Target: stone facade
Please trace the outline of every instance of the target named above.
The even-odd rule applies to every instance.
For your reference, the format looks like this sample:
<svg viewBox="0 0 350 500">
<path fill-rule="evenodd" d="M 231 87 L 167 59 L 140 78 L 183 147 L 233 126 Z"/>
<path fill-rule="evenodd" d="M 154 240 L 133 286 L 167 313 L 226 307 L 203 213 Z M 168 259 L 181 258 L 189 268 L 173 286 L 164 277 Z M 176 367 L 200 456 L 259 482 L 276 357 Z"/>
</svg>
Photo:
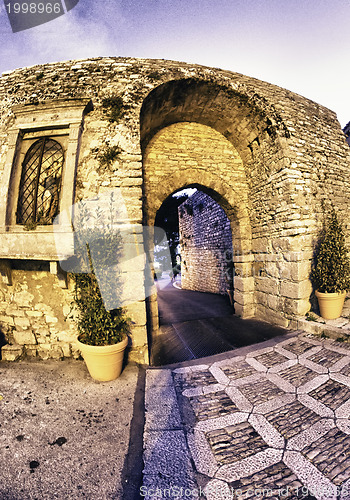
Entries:
<svg viewBox="0 0 350 500">
<path fill-rule="evenodd" d="M 89 200 L 115 189 L 122 196 L 124 208 L 123 223 L 153 225 L 157 211 L 168 195 L 186 186 L 198 187 L 220 204 L 229 219 L 234 249 L 235 278 L 234 287 L 235 311 L 244 317 L 254 316 L 285 326 L 309 309 L 311 288 L 309 274 L 314 242 L 323 219 L 323 210 L 333 203 L 344 222 L 349 237 L 350 150 L 335 114 L 322 106 L 284 89 L 236 73 L 171 61 L 124 58 L 100 58 L 34 66 L 5 73 L 0 80 L 0 251 L 2 283 L 0 293 L 1 327 L 12 346 L 8 350 L 14 358 L 21 350 L 44 357 L 74 355 L 74 319 L 67 316 L 71 301 L 71 286 L 57 264 L 72 255 L 72 226 L 69 216 L 69 205 L 80 200 Z M 68 210 L 68 216 L 59 218 L 59 246 L 54 241 L 52 227 L 38 225 L 29 231 L 15 222 L 22 163 L 27 145 L 38 136 L 59 136 L 65 151 L 60 208 Z M 141 292 L 144 275 L 142 265 L 131 262 L 123 268 L 140 291 L 140 299 L 128 305 L 128 313 L 133 320 L 131 358 L 147 362 L 147 334 L 156 334 L 158 322 L 157 302 L 154 290 L 146 301 Z"/>
<path fill-rule="evenodd" d="M 222 208 L 209 196 L 198 190 L 178 208 L 181 257 L 181 287 L 185 289 L 221 294 L 225 294 L 227 289 L 232 288 L 233 281 L 230 285 L 230 276 L 229 267 L 232 262 L 232 240 L 230 222 Z"/>
<path fill-rule="evenodd" d="M 1 303 L 1 313 L 0 320 L 10 345 L 17 345 L 16 357 L 25 354 L 30 357 L 37 356 L 43 359 L 52 358 L 60 358 L 79 355 L 73 345 L 76 335 L 74 320 L 74 311 L 71 303 L 73 299 L 72 290 L 63 290 L 60 286 L 56 276 L 50 272 L 46 263 L 35 262 L 30 265 L 26 262 L 20 269 L 12 269 L 11 273 L 13 282 L 11 286 L 2 287 L 3 299 Z M 13 356 L 14 350 L 10 349 L 9 355 Z"/>
<path fill-rule="evenodd" d="M 346 140 L 350 147 L 350 123 L 349 121 L 345 127 L 344 127 L 343 131 L 346 137 Z"/>
</svg>

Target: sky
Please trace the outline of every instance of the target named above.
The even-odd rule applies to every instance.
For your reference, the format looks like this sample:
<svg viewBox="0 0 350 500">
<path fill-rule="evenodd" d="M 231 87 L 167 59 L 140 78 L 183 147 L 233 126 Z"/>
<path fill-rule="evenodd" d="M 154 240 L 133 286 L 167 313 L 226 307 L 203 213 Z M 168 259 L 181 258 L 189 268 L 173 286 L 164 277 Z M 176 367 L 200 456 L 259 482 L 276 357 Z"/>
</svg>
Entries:
<svg viewBox="0 0 350 500">
<path fill-rule="evenodd" d="M 57 19 L 30 29 L 13 33 L 4 6 L 17 0 L 0 0 L 0 72 L 35 64 L 103 56 L 123 56 L 167 59 L 199 64 L 233 71 L 281 86 L 319 103 L 335 111 L 343 128 L 350 120 L 350 51 L 349 47 L 350 23 L 350 0 L 80 0 L 76 7 Z"/>
</svg>

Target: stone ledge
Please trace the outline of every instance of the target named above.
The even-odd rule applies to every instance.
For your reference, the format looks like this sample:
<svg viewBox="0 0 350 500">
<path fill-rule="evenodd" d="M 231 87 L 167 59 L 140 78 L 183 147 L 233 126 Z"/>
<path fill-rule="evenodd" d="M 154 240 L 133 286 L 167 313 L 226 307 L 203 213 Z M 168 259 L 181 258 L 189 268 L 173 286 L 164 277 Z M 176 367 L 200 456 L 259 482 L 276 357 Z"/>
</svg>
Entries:
<svg viewBox="0 0 350 500">
<path fill-rule="evenodd" d="M 312 321 L 308 320 L 304 317 L 300 317 L 291 321 L 290 328 L 299 330 L 319 336 L 326 337 L 336 340 L 340 338 L 346 341 L 350 342 L 350 320 L 342 326 L 337 326 L 334 322 L 338 320 L 324 320 L 324 322 L 318 321 Z M 338 319 L 346 320 L 346 318 L 338 318 Z"/>
<path fill-rule="evenodd" d="M 6 345 L 1 348 L 1 353 L 2 361 L 16 361 L 22 357 L 23 355 L 24 347 L 21 345 L 16 344 L 12 345 Z"/>
</svg>

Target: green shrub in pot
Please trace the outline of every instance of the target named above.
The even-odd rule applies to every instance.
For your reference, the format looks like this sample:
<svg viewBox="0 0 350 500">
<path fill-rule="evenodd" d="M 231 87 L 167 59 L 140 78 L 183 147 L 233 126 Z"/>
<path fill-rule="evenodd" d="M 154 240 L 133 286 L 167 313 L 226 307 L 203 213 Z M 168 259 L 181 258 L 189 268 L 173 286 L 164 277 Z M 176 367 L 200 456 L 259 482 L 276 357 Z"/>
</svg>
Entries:
<svg viewBox="0 0 350 500">
<path fill-rule="evenodd" d="M 334 319 L 340 316 L 345 298 L 346 292 L 350 290 L 350 260 L 346 246 L 344 230 L 338 218 L 336 211 L 332 209 L 324 228 L 318 243 L 315 254 L 314 263 L 311 274 L 311 279 L 316 290 L 315 293 L 318 299 L 320 308 L 321 316 L 327 319 Z"/>
</svg>

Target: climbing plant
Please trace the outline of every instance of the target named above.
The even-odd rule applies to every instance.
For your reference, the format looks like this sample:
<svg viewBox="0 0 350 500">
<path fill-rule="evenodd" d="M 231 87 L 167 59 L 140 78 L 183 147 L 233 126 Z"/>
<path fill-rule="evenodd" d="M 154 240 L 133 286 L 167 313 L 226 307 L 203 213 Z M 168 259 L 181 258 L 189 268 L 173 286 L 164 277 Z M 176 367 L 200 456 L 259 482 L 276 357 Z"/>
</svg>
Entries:
<svg viewBox="0 0 350 500">
<path fill-rule="evenodd" d="M 114 123 L 117 122 L 124 116 L 126 107 L 121 96 L 110 96 L 102 100 L 102 107 L 104 112 L 107 116 L 110 123 Z"/>
<path fill-rule="evenodd" d="M 107 144 L 104 150 L 100 153 L 98 157 L 99 165 L 99 169 L 100 171 L 104 169 L 111 170 L 111 168 L 113 164 L 117 159 L 121 152 L 121 148 L 117 145 L 110 146 Z"/>
</svg>

